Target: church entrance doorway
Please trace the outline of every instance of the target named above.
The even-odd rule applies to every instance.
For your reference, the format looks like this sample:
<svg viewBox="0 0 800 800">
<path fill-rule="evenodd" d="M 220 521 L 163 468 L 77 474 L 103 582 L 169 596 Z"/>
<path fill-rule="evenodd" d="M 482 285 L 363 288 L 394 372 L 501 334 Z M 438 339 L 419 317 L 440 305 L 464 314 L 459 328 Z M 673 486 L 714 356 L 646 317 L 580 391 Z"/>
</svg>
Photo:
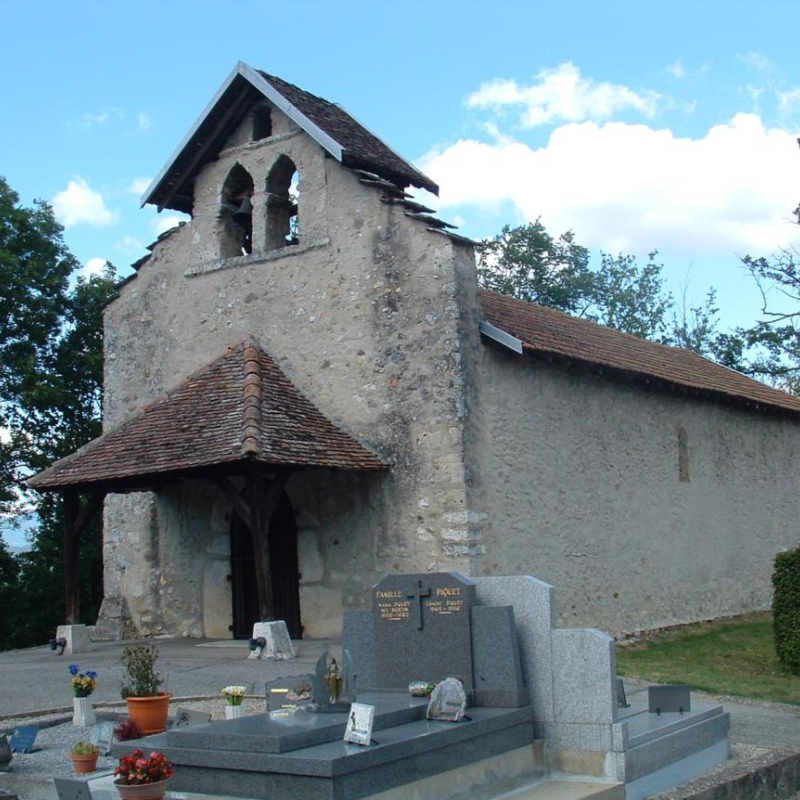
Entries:
<svg viewBox="0 0 800 800">
<path fill-rule="evenodd" d="M 299 585 L 299 574 L 297 550 L 297 529 L 294 510 L 288 497 L 284 492 L 270 521 L 268 534 L 270 566 L 273 584 L 273 594 L 276 617 L 285 621 L 291 638 L 296 639 L 302 638 L 302 626 L 300 616 Z M 231 570 L 233 609 L 233 620 L 232 631 L 235 639 L 249 639 L 252 634 L 253 624 L 259 621 L 259 607 L 252 533 L 235 513 L 231 525 Z"/>
</svg>

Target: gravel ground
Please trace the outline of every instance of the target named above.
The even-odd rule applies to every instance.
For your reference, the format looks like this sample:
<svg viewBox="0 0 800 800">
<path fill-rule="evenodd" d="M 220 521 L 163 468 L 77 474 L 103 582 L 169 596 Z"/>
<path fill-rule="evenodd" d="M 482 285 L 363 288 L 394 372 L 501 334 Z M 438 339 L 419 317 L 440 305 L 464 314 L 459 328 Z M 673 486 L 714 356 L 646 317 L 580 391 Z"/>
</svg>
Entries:
<svg viewBox="0 0 800 800">
<path fill-rule="evenodd" d="M 69 754 L 75 743 L 88 738 L 87 729 L 72 726 L 71 715 L 51 714 L 46 716 L 3 719 L 0 723 L 0 732 L 11 732 L 16 725 L 38 725 L 40 729 L 36 739 L 36 750 L 30 754 L 15 753 L 11 765 L 14 772 L 23 775 L 68 776 L 72 774 L 72 763 Z M 174 697 L 171 702 L 171 712 L 180 707 L 212 714 L 213 720 L 225 718 L 225 700 L 221 697 L 203 699 L 183 700 Z M 116 721 L 126 715 L 124 703 L 114 708 L 96 711 L 98 721 Z M 265 709 L 265 697 L 247 697 L 243 704 L 246 713 L 262 713 Z M 112 770 L 116 765 L 116 759 L 102 756 L 98 761 L 98 772 Z M 131 749 L 136 748 L 136 741 L 131 741 Z"/>
</svg>

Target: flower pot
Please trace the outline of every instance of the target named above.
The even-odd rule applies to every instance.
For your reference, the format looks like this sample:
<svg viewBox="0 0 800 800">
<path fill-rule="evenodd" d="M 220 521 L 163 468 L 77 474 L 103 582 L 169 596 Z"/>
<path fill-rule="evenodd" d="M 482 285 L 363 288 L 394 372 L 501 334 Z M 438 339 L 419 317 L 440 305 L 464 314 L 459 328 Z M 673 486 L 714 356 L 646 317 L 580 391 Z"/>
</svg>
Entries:
<svg viewBox="0 0 800 800">
<path fill-rule="evenodd" d="M 114 783 L 120 793 L 122 800 L 161 800 L 164 796 L 171 778 L 153 783 L 136 785 L 125 785 L 119 784 L 116 780 Z"/>
<path fill-rule="evenodd" d="M 73 764 L 75 774 L 85 774 L 90 773 L 96 770 L 99 754 L 91 754 L 81 755 L 72 753 L 71 757 Z"/>
<path fill-rule="evenodd" d="M 166 722 L 169 710 L 169 701 L 172 695 L 166 692 L 152 697 L 130 697 L 126 698 L 128 714 L 140 732 L 145 735 L 163 732 L 166 726 Z"/>
<path fill-rule="evenodd" d="M 73 697 L 73 704 L 74 711 L 73 718 L 73 726 L 87 727 L 95 724 L 96 719 L 91 699 L 90 697 Z"/>
<path fill-rule="evenodd" d="M 232 719 L 239 718 L 244 716 L 244 709 L 242 705 L 225 705 L 225 715 L 226 719 Z"/>
</svg>

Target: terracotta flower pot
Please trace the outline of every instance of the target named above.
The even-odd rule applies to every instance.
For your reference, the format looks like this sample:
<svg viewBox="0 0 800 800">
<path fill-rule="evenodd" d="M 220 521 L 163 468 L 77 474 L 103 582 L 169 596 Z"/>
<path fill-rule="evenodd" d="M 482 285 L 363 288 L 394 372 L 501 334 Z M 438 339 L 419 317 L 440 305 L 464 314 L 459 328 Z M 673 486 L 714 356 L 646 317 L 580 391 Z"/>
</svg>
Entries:
<svg viewBox="0 0 800 800">
<path fill-rule="evenodd" d="M 164 796 L 171 778 L 153 783 L 136 785 L 123 785 L 115 781 L 114 784 L 117 788 L 121 796 L 122 800 L 161 800 Z"/>
<path fill-rule="evenodd" d="M 166 726 L 166 722 L 169 711 L 169 701 L 172 695 L 168 693 L 162 693 L 152 697 L 128 697 L 126 700 L 129 716 L 141 733 L 146 735 L 163 732 Z"/>
<path fill-rule="evenodd" d="M 85 774 L 90 773 L 96 770 L 99 754 L 88 754 L 82 755 L 72 753 L 71 757 L 73 764 L 75 774 Z"/>
</svg>

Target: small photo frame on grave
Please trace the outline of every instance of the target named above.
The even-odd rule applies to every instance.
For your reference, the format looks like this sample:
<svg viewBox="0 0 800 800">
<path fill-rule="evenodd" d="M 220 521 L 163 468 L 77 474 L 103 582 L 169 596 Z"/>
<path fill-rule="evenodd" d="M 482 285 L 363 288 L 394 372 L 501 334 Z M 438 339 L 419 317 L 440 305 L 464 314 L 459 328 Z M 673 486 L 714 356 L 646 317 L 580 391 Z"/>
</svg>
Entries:
<svg viewBox="0 0 800 800">
<path fill-rule="evenodd" d="M 15 727 L 10 742 L 10 747 L 12 752 L 26 754 L 34 752 L 34 743 L 39 730 L 38 726 L 19 726 Z"/>
<path fill-rule="evenodd" d="M 110 722 L 101 722 L 90 727 L 88 739 L 89 743 L 98 747 L 101 756 L 109 756 L 114 737 L 114 723 Z"/>
<path fill-rule="evenodd" d="M 53 780 L 58 797 L 58 800 L 92 800 L 92 793 L 89 788 L 87 781 L 82 779 L 54 777 Z"/>
<path fill-rule="evenodd" d="M 344 742 L 365 746 L 371 745 L 371 741 L 375 710 L 375 706 L 371 705 L 356 703 L 352 703 L 348 716 L 348 720 L 345 733 L 343 738 Z"/>
</svg>

